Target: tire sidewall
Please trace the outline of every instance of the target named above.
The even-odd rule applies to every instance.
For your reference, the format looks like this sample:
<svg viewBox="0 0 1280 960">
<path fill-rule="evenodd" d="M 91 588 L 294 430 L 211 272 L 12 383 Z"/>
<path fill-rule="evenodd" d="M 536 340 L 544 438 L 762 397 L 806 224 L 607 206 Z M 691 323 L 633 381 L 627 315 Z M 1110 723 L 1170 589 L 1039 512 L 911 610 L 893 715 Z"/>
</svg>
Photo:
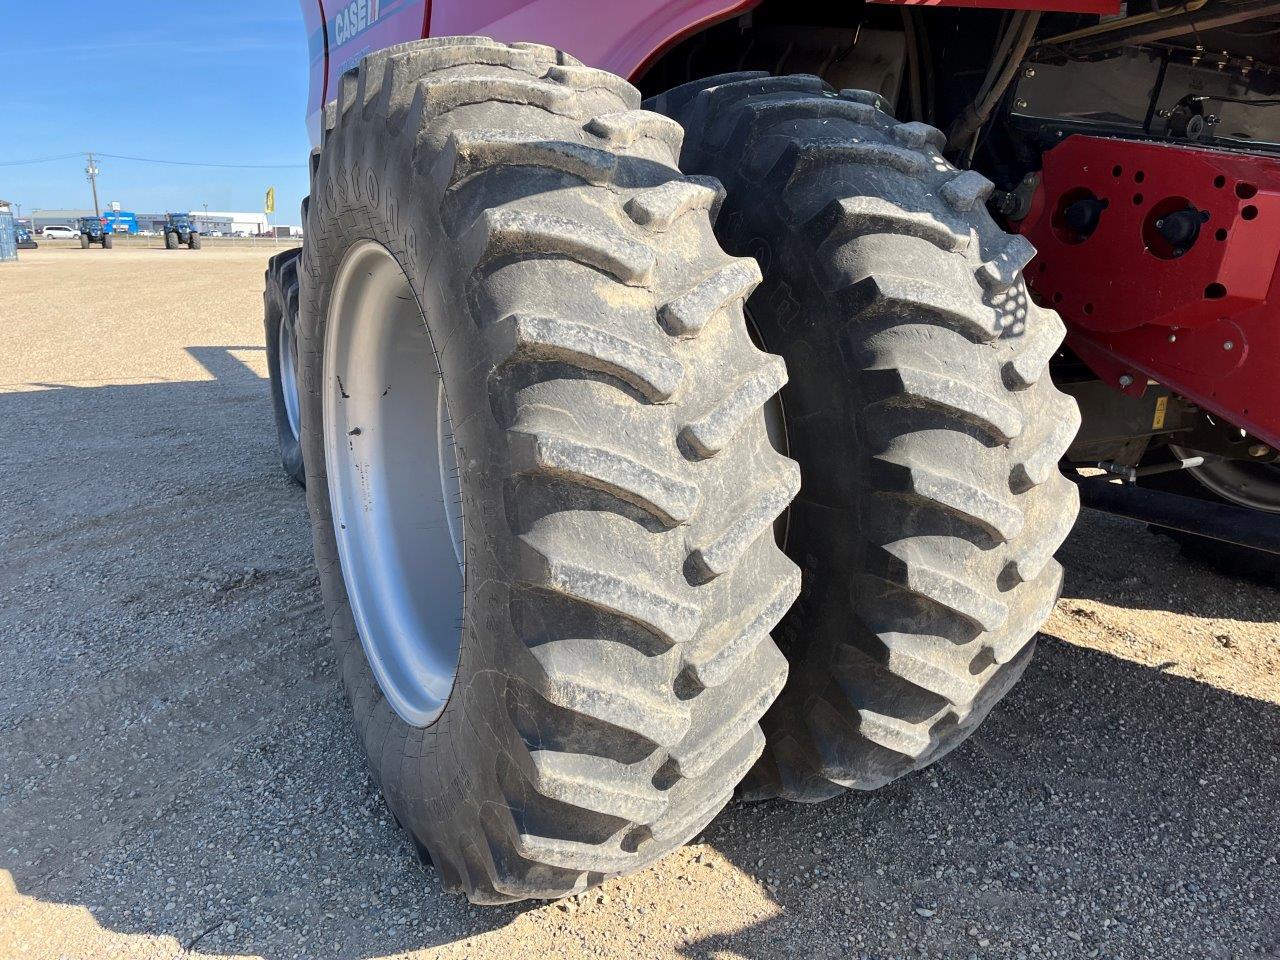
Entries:
<svg viewBox="0 0 1280 960">
<path fill-rule="evenodd" d="M 298 335 L 302 444 L 316 560 L 335 651 L 353 714 L 374 774 L 395 817 L 433 851 L 452 846 L 455 862 L 474 861 L 476 850 L 487 845 L 474 837 L 482 828 L 482 799 L 499 796 L 497 764 L 506 751 L 485 719 L 504 709 L 501 665 L 515 640 L 507 614 L 510 570 L 501 480 L 506 475 L 505 438 L 490 411 L 486 386 L 490 363 L 481 335 L 471 319 L 454 242 L 443 236 L 431 202 L 421 195 L 431 189 L 410 163 L 411 146 L 388 135 L 372 135 L 328 142 L 313 184 L 301 269 Z M 365 240 L 380 243 L 395 259 L 408 279 L 437 350 L 454 429 L 465 529 L 466 580 L 462 606 L 462 637 L 454 687 L 438 719 L 426 728 L 411 727 L 392 711 L 375 680 L 359 638 L 341 569 L 328 485 L 323 430 L 324 352 L 333 282 L 352 247 Z M 470 842 L 472 853 L 457 851 Z"/>
<path fill-rule="evenodd" d="M 800 498 L 791 506 L 785 552 L 801 567 L 807 587 L 774 634 L 789 658 L 801 660 L 816 648 L 845 642 L 848 633 L 846 588 L 849 570 L 862 569 L 863 540 L 859 523 L 860 475 L 865 451 L 856 427 L 861 401 L 856 388 L 856 366 L 849 362 L 847 344 L 841 343 L 842 314 L 810 274 L 816 251 L 789 228 L 787 222 L 766 200 L 739 183 L 729 194 L 717 233 L 728 253 L 756 258 L 764 279 L 745 305 L 747 314 L 760 336 L 762 349 L 782 356 L 793 375 L 780 393 L 790 454 L 804 464 L 806 488 L 823 491 L 817 502 Z M 832 536 L 833 526 L 842 532 Z"/>
<path fill-rule="evenodd" d="M 281 276 L 286 265 L 274 260 L 268 271 L 264 301 L 264 328 L 273 412 L 282 464 L 287 475 L 298 484 L 306 486 L 301 441 L 293 433 L 283 395 L 283 383 L 279 357 L 282 325 L 289 324 L 297 332 L 297 315 L 289 310 L 289 295 Z"/>
</svg>

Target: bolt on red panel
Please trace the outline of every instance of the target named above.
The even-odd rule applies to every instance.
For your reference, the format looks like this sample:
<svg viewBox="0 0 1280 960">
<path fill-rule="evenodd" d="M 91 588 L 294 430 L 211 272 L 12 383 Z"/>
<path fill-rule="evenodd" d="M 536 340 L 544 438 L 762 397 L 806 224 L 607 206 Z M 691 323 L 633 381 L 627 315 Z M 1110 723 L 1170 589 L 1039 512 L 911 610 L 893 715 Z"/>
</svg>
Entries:
<svg viewBox="0 0 1280 960">
<path fill-rule="evenodd" d="M 1105 379 L 1119 387 L 1122 375 L 1132 378 L 1125 391 L 1141 394 L 1150 377 L 1272 444 L 1280 445 L 1280 159 L 1169 144 L 1074 136 L 1045 154 L 1042 178 L 1028 216 L 1017 226 L 1040 250 L 1026 276 L 1036 299 L 1058 310 L 1069 328 L 1068 343 Z"/>
</svg>

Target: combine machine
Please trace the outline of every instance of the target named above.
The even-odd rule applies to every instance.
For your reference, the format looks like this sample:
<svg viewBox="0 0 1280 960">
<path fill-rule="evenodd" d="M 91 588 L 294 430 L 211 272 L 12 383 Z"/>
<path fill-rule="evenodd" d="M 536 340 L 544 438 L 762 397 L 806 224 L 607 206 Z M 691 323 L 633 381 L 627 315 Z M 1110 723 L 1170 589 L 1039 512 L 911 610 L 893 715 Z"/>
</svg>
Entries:
<svg viewBox="0 0 1280 960">
<path fill-rule="evenodd" d="M 1278 546 L 1280 407 L 1276 402 L 1280 231 L 1280 1 L 1192 0 L 1174 7 L 1138 0 L 930 0 L 929 4 L 752 0 L 328 2 L 304 0 L 313 64 L 311 185 L 302 258 L 273 261 L 266 304 L 279 432 L 289 472 L 305 483 L 329 624 L 357 726 L 389 808 L 448 885 L 483 903 L 568 894 L 645 865 L 698 833 L 733 794 L 811 801 L 877 787 L 938 759 L 966 738 L 1023 672 L 1062 582 L 1053 555 L 1085 502 L 1241 547 Z"/>
</svg>

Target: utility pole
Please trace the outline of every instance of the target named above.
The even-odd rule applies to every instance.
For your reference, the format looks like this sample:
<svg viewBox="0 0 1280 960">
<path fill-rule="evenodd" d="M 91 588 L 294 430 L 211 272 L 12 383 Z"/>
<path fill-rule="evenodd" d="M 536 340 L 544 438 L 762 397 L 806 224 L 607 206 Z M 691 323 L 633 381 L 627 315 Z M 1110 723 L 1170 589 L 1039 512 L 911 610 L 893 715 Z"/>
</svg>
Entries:
<svg viewBox="0 0 1280 960">
<path fill-rule="evenodd" d="M 94 213 L 96 218 L 100 218 L 100 210 L 98 197 L 96 187 L 96 179 L 99 173 L 99 168 L 95 165 L 93 155 L 91 152 L 87 154 L 87 165 L 85 169 L 86 176 L 92 187 L 94 206 Z"/>
</svg>

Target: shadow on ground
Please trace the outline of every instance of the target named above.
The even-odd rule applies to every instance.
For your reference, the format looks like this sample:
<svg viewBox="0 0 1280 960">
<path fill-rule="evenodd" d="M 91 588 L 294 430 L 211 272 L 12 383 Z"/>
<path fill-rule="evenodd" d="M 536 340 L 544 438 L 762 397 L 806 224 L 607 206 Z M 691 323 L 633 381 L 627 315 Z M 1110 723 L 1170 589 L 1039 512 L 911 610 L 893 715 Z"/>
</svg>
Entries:
<svg viewBox="0 0 1280 960">
<path fill-rule="evenodd" d="M 1268 584 L 1223 572 L 1203 548 L 1193 544 L 1184 555 L 1176 541 L 1142 524 L 1085 510 L 1076 535 L 1069 539 L 1058 555 L 1069 573 L 1063 596 L 1070 599 L 1089 599 L 1136 610 L 1160 610 L 1200 618 L 1215 618 L 1270 623 L 1280 617 L 1280 592 Z M 1241 553 L 1235 562 L 1248 564 L 1248 553 Z M 1259 553 L 1257 563 L 1269 562 Z"/>
<path fill-rule="evenodd" d="M 196 954 L 374 957 L 457 942 L 511 925 L 530 908 L 472 909 L 416 864 L 366 775 L 325 645 L 303 496 L 278 469 L 265 385 L 228 350 L 192 351 L 217 380 L 0 395 L 0 417 L 11 439 L 0 454 L 0 592 L 0 862 L 24 903 L 83 906 L 106 932 L 175 938 Z M 823 805 L 735 804 L 701 838 L 729 863 L 727 884 L 707 888 L 688 860 L 654 867 L 672 901 L 706 895 L 706 910 L 732 910 L 741 891 L 763 891 L 769 914 L 682 938 L 681 956 L 962 956 L 1031 950 L 1041 956 L 1273 956 L 1278 947 L 1274 816 L 1280 712 L 1275 706 L 1047 637 L 1024 681 L 973 740 L 937 767 L 872 795 L 853 795 Z M 1173 549 L 1137 526 L 1089 517 L 1067 547 L 1068 596 L 1091 596 L 1143 609 L 1182 609 L 1170 584 L 1189 574 Z M 1275 595 L 1229 587 L 1213 599 L 1215 615 L 1277 620 Z M 586 927 L 604 915 L 591 901 L 565 920 Z M 661 936 L 662 909 L 633 920 Z M 610 884 L 615 905 L 636 880 Z M 1123 561 L 1135 579 L 1117 581 L 1112 565 Z M 59 930 L 43 930 L 38 944 L 58 945 Z M 35 934 L 9 928 L 10 946 Z"/>
</svg>

